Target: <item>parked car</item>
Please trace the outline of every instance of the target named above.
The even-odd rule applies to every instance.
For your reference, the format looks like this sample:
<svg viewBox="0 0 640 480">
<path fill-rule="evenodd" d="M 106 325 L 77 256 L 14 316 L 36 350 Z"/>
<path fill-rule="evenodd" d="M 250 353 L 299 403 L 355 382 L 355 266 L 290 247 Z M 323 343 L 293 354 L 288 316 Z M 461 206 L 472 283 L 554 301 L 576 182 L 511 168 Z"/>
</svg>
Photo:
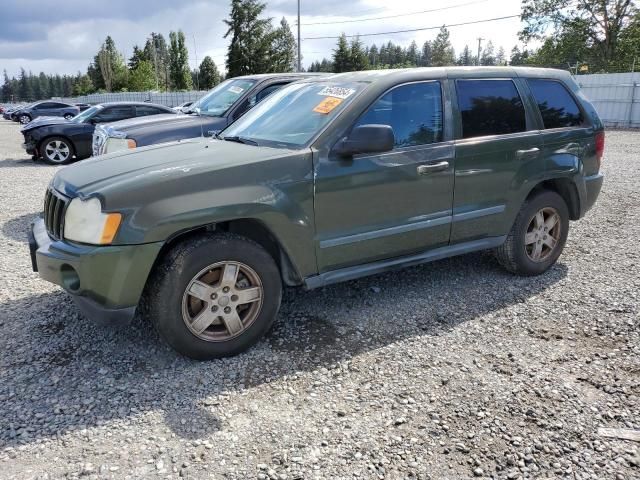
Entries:
<svg viewBox="0 0 640 480">
<path fill-rule="evenodd" d="M 201 136 L 211 136 L 242 116 L 247 111 L 275 91 L 293 81 L 319 74 L 307 73 L 285 73 L 244 76 L 226 80 L 215 87 L 207 94 L 192 105 L 181 117 L 159 117 L 152 122 L 133 119 L 97 128 L 94 134 L 93 156 L 121 150 Z"/>
<path fill-rule="evenodd" d="M 193 101 L 188 101 L 177 106 L 173 107 L 173 109 L 179 112 L 184 112 L 188 111 L 190 106 L 195 102 Z"/>
<path fill-rule="evenodd" d="M 62 117 L 69 120 L 78 114 L 80 111 L 79 107 L 61 102 L 48 100 L 44 100 L 32 104 L 17 111 L 13 112 L 12 117 L 15 120 L 23 124 L 27 124 L 35 118 L 49 116 L 58 117 Z"/>
<path fill-rule="evenodd" d="M 24 149 L 35 159 L 41 158 L 50 164 L 63 164 L 69 162 L 72 158 L 83 159 L 91 156 L 92 139 L 94 130 L 98 123 L 115 121 L 129 118 L 150 117 L 158 115 L 177 115 L 174 111 L 168 107 L 161 105 L 138 102 L 110 102 L 91 107 L 70 120 L 58 117 L 41 117 L 25 125 L 21 130 L 24 137 Z"/>
<path fill-rule="evenodd" d="M 44 218 L 36 222 L 29 237 L 34 267 L 44 279 L 66 288 L 89 319 L 130 320 L 144 295 L 144 313 L 173 348 L 193 358 L 204 359 L 235 354 L 257 342 L 271 328 L 280 304 L 282 285 L 314 288 L 479 250 L 494 249 L 498 260 L 509 271 L 523 275 L 543 274 L 557 261 L 566 242 L 570 220 L 579 220 L 594 205 L 604 180 L 600 170 L 604 147 L 604 128 L 595 110 L 568 73 L 551 69 L 481 68 L 438 68 L 346 73 L 326 78 L 309 78 L 282 88 L 213 139 L 200 138 L 113 154 L 58 171 L 46 193 Z"/>
<path fill-rule="evenodd" d="M 75 106 L 77 106 L 80 110 L 80 112 L 82 112 L 90 108 L 91 106 L 90 104 L 84 103 L 76 103 Z"/>
</svg>

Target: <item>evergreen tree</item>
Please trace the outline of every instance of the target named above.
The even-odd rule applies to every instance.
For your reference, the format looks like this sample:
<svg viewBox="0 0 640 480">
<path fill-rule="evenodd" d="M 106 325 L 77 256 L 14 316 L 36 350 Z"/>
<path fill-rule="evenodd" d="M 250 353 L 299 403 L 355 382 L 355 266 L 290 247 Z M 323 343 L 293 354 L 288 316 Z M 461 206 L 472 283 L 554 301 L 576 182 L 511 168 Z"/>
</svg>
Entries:
<svg viewBox="0 0 640 480">
<path fill-rule="evenodd" d="M 350 71 L 357 71 L 366 70 L 369 66 L 368 62 L 368 58 L 364 50 L 362 43 L 358 37 L 354 37 L 351 42 L 350 49 Z"/>
<path fill-rule="evenodd" d="M 19 85 L 19 89 L 18 93 L 21 101 L 33 101 L 33 92 L 31 83 L 27 74 L 23 67 L 20 71 Z"/>
<path fill-rule="evenodd" d="M 162 34 L 158 33 L 152 32 L 146 41 L 140 60 L 148 60 L 153 66 L 154 77 L 157 81 L 156 90 L 169 90 L 170 86 L 169 65 L 169 51 L 166 40 Z"/>
<path fill-rule="evenodd" d="M 437 36 L 431 45 L 432 49 L 432 66 L 447 66 L 455 64 L 455 54 L 450 41 L 450 34 L 447 28 L 444 25 L 440 30 Z"/>
<path fill-rule="evenodd" d="M 432 44 L 428 40 L 423 44 L 421 57 L 420 62 L 420 66 L 424 66 L 427 67 L 432 66 L 433 62 L 432 57 Z"/>
<path fill-rule="evenodd" d="M 90 94 L 94 91 L 94 87 L 90 78 L 88 75 L 81 75 L 79 72 L 75 80 L 73 85 L 72 92 L 74 96 L 81 96 Z"/>
<path fill-rule="evenodd" d="M 1 91 L 2 101 L 6 103 L 12 102 L 16 93 L 13 86 L 13 82 L 9 78 L 6 68 L 3 73 L 3 80 L 4 82 Z"/>
<path fill-rule="evenodd" d="M 149 91 L 155 89 L 156 85 L 154 72 L 154 68 L 151 62 L 147 60 L 140 60 L 135 68 L 130 71 L 128 87 L 130 91 L 134 91 L 138 92 Z"/>
<path fill-rule="evenodd" d="M 142 50 L 135 44 L 133 48 L 133 53 L 128 62 L 128 68 L 131 70 L 137 69 L 136 68 L 142 60 L 148 60 L 143 50 Z"/>
<path fill-rule="evenodd" d="M 170 32 L 169 62 L 170 82 L 172 88 L 176 90 L 190 90 L 193 86 L 188 60 L 188 51 L 186 45 L 184 33 L 181 30 L 177 32 Z"/>
<path fill-rule="evenodd" d="M 377 47 L 374 43 L 369 49 L 368 51 L 368 55 L 369 63 L 372 68 L 376 68 L 379 63 L 379 52 Z"/>
<path fill-rule="evenodd" d="M 271 60 L 271 65 L 270 72 L 291 72 L 296 69 L 297 57 L 297 43 L 288 23 L 283 16 L 280 23 L 280 27 L 275 30 L 271 36 L 271 52 L 269 56 Z"/>
<path fill-rule="evenodd" d="M 492 41 L 488 41 L 488 42 L 482 52 L 480 58 L 480 64 L 484 66 L 492 66 L 496 65 L 495 50 Z"/>
<path fill-rule="evenodd" d="M 270 19 L 260 18 L 266 6 L 257 0 L 232 0 L 230 18 L 223 21 L 229 27 L 223 38 L 231 37 L 226 60 L 227 72 L 230 77 L 269 71 L 270 60 L 268 57 L 271 50 L 272 28 Z"/>
<path fill-rule="evenodd" d="M 126 86 L 127 69 L 123 58 L 116 48 L 115 43 L 111 37 L 107 36 L 93 62 L 93 69 L 90 68 L 88 74 L 92 77 L 92 81 L 96 81 L 100 76 L 100 85 L 104 87 L 108 92 L 120 90 Z M 65 92 L 67 88 L 65 81 Z"/>
<path fill-rule="evenodd" d="M 338 39 L 337 46 L 333 54 L 333 65 L 335 73 L 346 72 L 351 70 L 351 52 L 344 32 Z"/>
<path fill-rule="evenodd" d="M 213 60 L 210 56 L 205 56 L 199 67 L 199 81 L 200 89 L 211 89 L 220 82 L 220 75 L 216 65 Z"/>
<path fill-rule="evenodd" d="M 503 47 L 500 47 L 497 53 L 495 58 L 496 60 L 496 65 L 500 66 L 504 66 L 507 65 L 506 53 Z"/>
<path fill-rule="evenodd" d="M 459 57 L 458 61 L 458 65 L 463 66 L 470 66 L 474 64 L 475 62 L 468 45 L 465 45 L 465 46 L 462 52 Z"/>
<path fill-rule="evenodd" d="M 417 44 L 414 39 L 406 51 L 405 60 L 408 65 L 414 66 L 418 66 L 420 62 L 420 57 Z"/>
</svg>

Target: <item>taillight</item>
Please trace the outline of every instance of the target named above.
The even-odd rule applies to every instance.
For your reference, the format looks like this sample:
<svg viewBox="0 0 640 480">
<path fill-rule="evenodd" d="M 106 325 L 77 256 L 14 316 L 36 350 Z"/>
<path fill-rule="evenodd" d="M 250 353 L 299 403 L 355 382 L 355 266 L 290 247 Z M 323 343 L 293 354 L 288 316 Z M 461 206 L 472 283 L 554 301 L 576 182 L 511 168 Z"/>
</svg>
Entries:
<svg viewBox="0 0 640 480">
<path fill-rule="evenodd" d="M 605 147 L 605 131 L 601 131 L 596 134 L 595 139 L 595 150 L 598 170 L 600 169 Z"/>
</svg>

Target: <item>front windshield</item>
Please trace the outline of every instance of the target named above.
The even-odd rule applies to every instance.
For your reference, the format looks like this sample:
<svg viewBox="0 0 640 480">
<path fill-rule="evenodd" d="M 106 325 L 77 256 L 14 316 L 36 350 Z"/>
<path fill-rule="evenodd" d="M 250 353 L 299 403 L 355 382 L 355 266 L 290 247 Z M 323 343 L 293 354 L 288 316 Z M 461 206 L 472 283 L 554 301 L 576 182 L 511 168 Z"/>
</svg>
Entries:
<svg viewBox="0 0 640 480">
<path fill-rule="evenodd" d="M 319 132 L 364 89 L 365 84 L 325 81 L 317 82 L 293 83 L 272 94 L 261 103 L 242 117 L 223 132 L 223 138 L 238 137 L 256 141 L 260 144 L 276 146 L 300 147 L 306 144 Z"/>
<path fill-rule="evenodd" d="M 223 116 L 243 94 L 255 84 L 255 80 L 241 79 L 230 79 L 219 84 L 206 95 L 191 105 L 186 113 L 197 113 L 210 116 Z"/>
<path fill-rule="evenodd" d="M 101 107 L 103 106 L 93 106 L 75 116 L 71 121 L 75 123 L 83 123 L 90 118 L 96 113 L 103 108 Z"/>
</svg>

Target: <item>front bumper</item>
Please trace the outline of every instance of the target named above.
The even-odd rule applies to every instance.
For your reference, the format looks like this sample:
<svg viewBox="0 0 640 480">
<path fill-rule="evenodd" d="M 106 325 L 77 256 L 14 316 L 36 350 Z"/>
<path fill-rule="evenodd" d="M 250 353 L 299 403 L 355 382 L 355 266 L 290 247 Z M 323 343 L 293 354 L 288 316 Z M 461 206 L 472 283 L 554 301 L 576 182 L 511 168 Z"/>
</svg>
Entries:
<svg viewBox="0 0 640 480">
<path fill-rule="evenodd" d="M 47 234 L 43 220 L 39 219 L 33 225 L 29 235 L 30 250 L 33 269 L 39 273 L 40 277 L 63 288 L 72 295 L 80 311 L 89 319 L 111 323 L 126 323 L 133 318 L 148 276 L 162 246 L 163 242 L 138 245 L 114 246 L 93 246 L 73 244 L 62 241 L 53 241 Z"/>
</svg>

